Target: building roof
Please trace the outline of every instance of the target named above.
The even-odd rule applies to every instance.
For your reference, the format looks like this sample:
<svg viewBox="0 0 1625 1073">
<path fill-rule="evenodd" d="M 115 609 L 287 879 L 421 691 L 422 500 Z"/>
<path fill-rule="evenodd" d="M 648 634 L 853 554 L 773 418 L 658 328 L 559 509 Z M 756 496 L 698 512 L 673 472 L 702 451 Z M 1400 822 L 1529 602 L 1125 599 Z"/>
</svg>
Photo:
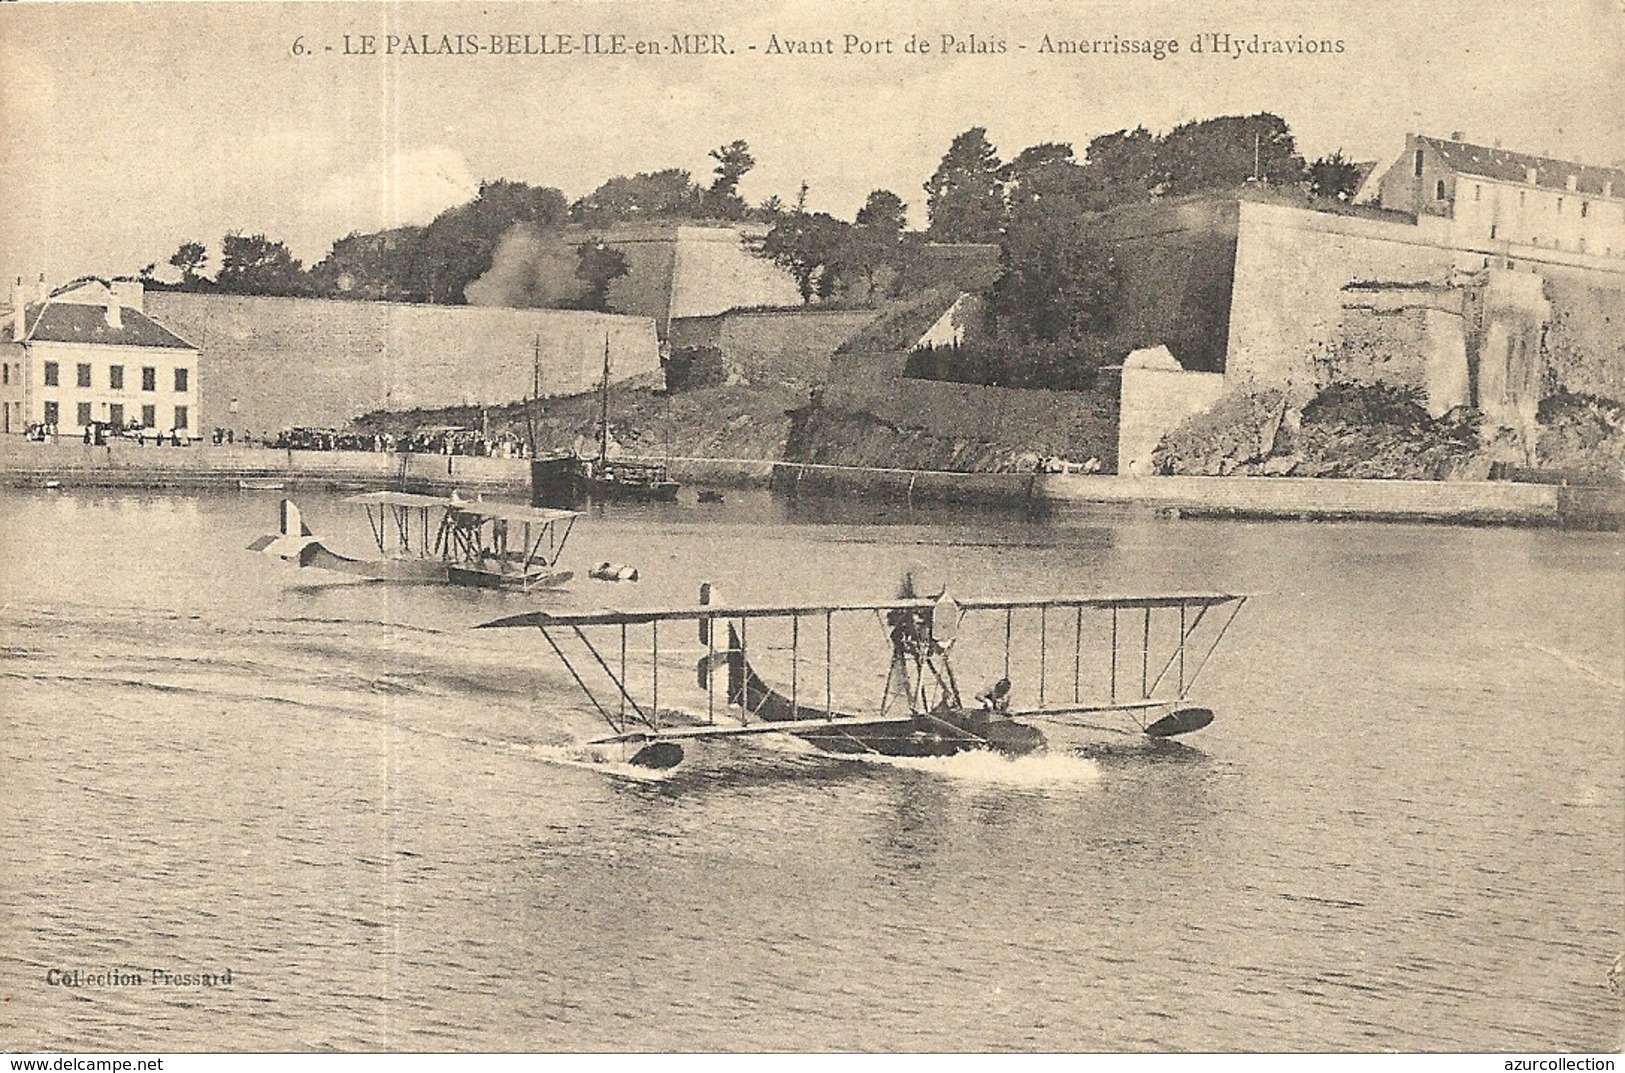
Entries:
<svg viewBox="0 0 1625 1073">
<path fill-rule="evenodd" d="M 1451 140 L 1418 135 L 1417 143 L 1432 149 L 1446 165 L 1458 173 L 1520 183 L 1527 183 L 1529 169 L 1535 169 L 1537 185 L 1559 189 L 1567 189 L 1569 177 L 1576 177 L 1576 191 L 1602 196 L 1605 182 L 1612 182 L 1613 197 L 1625 197 L 1625 168 L 1594 166 Z"/>
<path fill-rule="evenodd" d="M 67 302 L 48 302 L 28 305 L 25 342 L 81 343 L 134 347 L 198 349 L 193 345 L 141 312 L 127 307 L 120 311 L 121 328 L 114 329 L 107 322 L 105 306 Z M 14 319 L 7 317 L 0 334 L 0 341 L 13 341 Z"/>
</svg>

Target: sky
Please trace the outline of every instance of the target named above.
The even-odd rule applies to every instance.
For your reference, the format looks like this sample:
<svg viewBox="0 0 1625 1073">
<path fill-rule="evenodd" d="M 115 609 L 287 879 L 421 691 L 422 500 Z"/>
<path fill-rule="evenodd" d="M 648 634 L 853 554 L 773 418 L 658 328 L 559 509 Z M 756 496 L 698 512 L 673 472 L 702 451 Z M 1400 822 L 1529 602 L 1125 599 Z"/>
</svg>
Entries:
<svg viewBox="0 0 1625 1073">
<path fill-rule="evenodd" d="M 155 261 L 169 278 L 168 257 L 189 239 L 208 245 L 215 269 L 221 235 L 262 233 L 287 242 L 308 266 L 346 233 L 426 221 L 498 177 L 556 187 L 574 200 L 611 176 L 678 166 L 709 182 L 711 148 L 744 138 L 758 162 L 739 190 L 753 204 L 775 193 L 790 202 L 805 180 L 809 207 L 850 219 L 872 189 L 890 188 L 909 204 L 912 223 L 925 224 L 924 184 L 956 133 L 982 125 L 1005 159 L 1040 141 L 1070 141 L 1080 154 L 1092 136 L 1140 124 L 1159 133 L 1180 122 L 1223 114 L 1273 112 L 1286 119 L 1308 159 L 1327 153 L 1392 162 L 1413 130 L 1598 164 L 1625 163 L 1625 0 L 1553 0 L 1538 4 L 1484 0 L 1279 0 L 1022 3 L 821 0 L 817 3 L 568 0 L 554 3 L 177 2 L 0 4 L 0 279 L 130 274 Z M 1181 51 L 1159 61 L 1143 53 L 1045 51 L 1057 41 L 1176 40 Z M 1291 53 L 1214 55 L 1210 36 L 1288 43 Z M 721 54 L 670 54 L 674 34 L 722 35 Z M 623 34 L 627 55 L 584 54 L 592 35 Z M 426 35 L 435 49 L 446 34 L 465 54 L 402 54 Z M 492 37 L 526 47 L 532 54 L 490 54 Z M 833 45 L 834 55 L 796 51 L 796 43 Z M 631 54 L 640 40 L 661 46 L 660 55 Z M 542 54 L 563 36 L 575 54 Z"/>
</svg>

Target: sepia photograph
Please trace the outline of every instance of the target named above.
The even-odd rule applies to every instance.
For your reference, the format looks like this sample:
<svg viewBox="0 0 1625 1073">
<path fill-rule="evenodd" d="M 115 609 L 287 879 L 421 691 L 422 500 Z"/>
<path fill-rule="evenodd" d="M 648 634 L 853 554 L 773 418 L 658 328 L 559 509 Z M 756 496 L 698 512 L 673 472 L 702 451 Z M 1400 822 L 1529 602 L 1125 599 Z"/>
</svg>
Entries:
<svg viewBox="0 0 1625 1073">
<path fill-rule="evenodd" d="M 964 0 L 8 1 L 0 3 L 0 1042 L 12 1069 L 188 1069 L 187 1056 L 544 1055 L 1162 1055 L 1183 1066 L 1235 1055 L 1379 1055 L 1492 1069 L 1612 1070 L 1625 1036 L 1625 2 Z"/>
</svg>

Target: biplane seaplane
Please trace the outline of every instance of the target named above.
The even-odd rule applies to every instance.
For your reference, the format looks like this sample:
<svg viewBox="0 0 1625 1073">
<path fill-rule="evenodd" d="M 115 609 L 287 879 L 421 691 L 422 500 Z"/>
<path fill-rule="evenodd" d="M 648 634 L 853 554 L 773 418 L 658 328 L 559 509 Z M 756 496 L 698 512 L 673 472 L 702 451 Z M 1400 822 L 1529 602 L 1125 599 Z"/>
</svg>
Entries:
<svg viewBox="0 0 1625 1073">
<path fill-rule="evenodd" d="M 363 506 L 380 558 L 357 559 L 329 550 L 302 521 L 298 508 L 290 499 L 281 500 L 279 532 L 257 538 L 248 548 L 295 563 L 302 568 L 317 568 L 378 580 L 445 583 L 464 586 L 525 591 L 561 586 L 574 575 L 556 566 L 578 512 L 462 499 L 458 496 L 441 497 L 378 490 L 351 496 L 343 502 Z"/>
<path fill-rule="evenodd" d="M 598 747 L 620 746 L 629 764 L 666 769 L 684 760 L 683 743 L 772 734 L 791 736 L 823 752 L 845 756 L 934 757 L 980 749 L 1013 757 L 1055 746 L 1072 748 L 1105 732 L 1167 739 L 1202 729 L 1214 719 L 1211 710 L 1187 704 L 1197 677 L 1248 597 L 1225 593 L 953 599 L 945 590 L 930 598 L 908 595 L 880 603 L 724 605 L 713 602 L 707 585 L 695 607 L 571 613 L 529 612 L 484 623 L 479 628 L 535 627 L 611 732 L 589 743 Z M 967 702 L 955 663 L 970 657 L 994 676 Z M 886 668 L 867 677 L 836 672 L 863 649 L 882 654 Z M 779 661 L 779 684 L 770 686 L 746 653 L 764 651 Z M 853 618 L 871 620 L 867 646 L 837 639 Z M 661 631 L 675 622 L 698 624 L 697 648 Z M 681 669 L 697 654 L 693 676 Z M 628 658 L 644 641 L 646 655 Z M 748 650 L 747 639 L 765 639 Z"/>
</svg>

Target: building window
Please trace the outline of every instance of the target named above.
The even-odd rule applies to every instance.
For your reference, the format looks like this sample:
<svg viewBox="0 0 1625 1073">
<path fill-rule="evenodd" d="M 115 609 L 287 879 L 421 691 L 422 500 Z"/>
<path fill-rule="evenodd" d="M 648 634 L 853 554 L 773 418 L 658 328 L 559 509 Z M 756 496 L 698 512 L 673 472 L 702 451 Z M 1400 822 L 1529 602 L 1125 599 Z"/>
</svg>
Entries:
<svg viewBox="0 0 1625 1073">
<path fill-rule="evenodd" d="M 156 371 L 155 367 L 142 367 L 142 391 L 156 391 Z"/>
<path fill-rule="evenodd" d="M 1556 199 L 1556 211 L 1559 215 L 1562 213 L 1564 200 L 1561 196 Z"/>
<path fill-rule="evenodd" d="M 141 406 L 141 422 L 144 427 L 149 428 L 156 428 L 155 406 L 149 404 Z"/>
<path fill-rule="evenodd" d="M 10 363 L 5 363 L 0 366 L 0 379 L 3 379 L 3 383 L 9 385 L 10 381 Z"/>
<path fill-rule="evenodd" d="M 1482 188 L 1480 184 L 1474 184 L 1474 200 L 1477 201 L 1481 200 Z"/>
<path fill-rule="evenodd" d="M 89 426 L 92 422 L 92 404 L 88 402 L 79 402 L 76 409 L 77 424 L 81 427 Z"/>
<path fill-rule="evenodd" d="M 189 428 L 189 415 L 187 406 L 176 406 L 174 409 L 174 429 L 185 429 Z"/>
<path fill-rule="evenodd" d="M 44 410 L 43 419 L 45 424 L 53 426 L 57 425 L 59 421 L 59 404 L 54 401 L 46 401 L 44 404 Z"/>
<path fill-rule="evenodd" d="M 1519 190 L 1519 203 L 1521 207 L 1526 204 L 1526 199 L 1527 191 Z"/>
<path fill-rule="evenodd" d="M 177 393 L 184 393 L 188 391 L 189 369 L 177 367 L 174 371 L 174 391 Z"/>
<path fill-rule="evenodd" d="M 91 366 L 87 363 L 77 363 L 77 386 L 81 388 L 88 388 L 92 386 L 91 379 Z"/>
<path fill-rule="evenodd" d="M 1589 214 L 1589 202 L 1585 202 L 1583 201 L 1581 205 L 1580 216 L 1585 219 Z"/>
<path fill-rule="evenodd" d="M 125 427 L 124 412 L 124 408 L 122 404 L 113 403 L 109 405 L 109 424 L 116 429 L 121 429 Z"/>
<path fill-rule="evenodd" d="M 59 382 L 59 367 L 57 362 L 51 361 L 44 362 L 44 382 L 45 386 L 52 387 L 58 386 Z"/>
<path fill-rule="evenodd" d="M 1446 185 L 1445 181 L 1441 179 L 1436 182 L 1435 194 L 1436 200 L 1445 200 L 1446 196 Z"/>
<path fill-rule="evenodd" d="M 1489 232 L 1489 239 L 1494 240 L 1497 236 L 1497 225 L 1492 223 Z"/>
<path fill-rule="evenodd" d="M 109 369 L 109 387 L 113 390 L 123 390 L 124 368 L 122 365 L 111 365 Z"/>
<path fill-rule="evenodd" d="M 1420 149 L 1416 149 L 1414 156 L 1414 175 L 1419 178 L 1423 173 L 1424 157 L 1424 151 Z"/>
</svg>

